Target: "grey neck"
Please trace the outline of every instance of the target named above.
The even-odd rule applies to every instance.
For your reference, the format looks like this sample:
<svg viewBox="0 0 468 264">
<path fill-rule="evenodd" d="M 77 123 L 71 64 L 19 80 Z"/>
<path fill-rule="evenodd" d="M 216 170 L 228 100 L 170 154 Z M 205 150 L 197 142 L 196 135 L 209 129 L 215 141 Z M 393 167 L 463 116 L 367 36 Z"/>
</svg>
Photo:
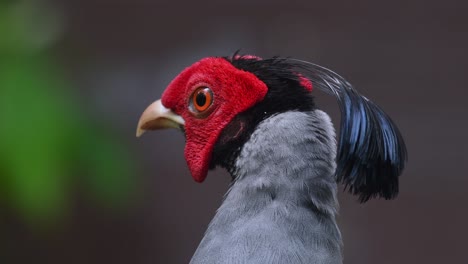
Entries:
<svg viewBox="0 0 468 264">
<path fill-rule="evenodd" d="M 338 205 L 336 196 L 335 163 L 336 150 L 335 133 L 329 117 L 322 111 L 317 110 L 309 112 L 288 112 L 276 115 L 262 121 L 249 139 L 244 145 L 235 164 L 235 179 L 222 204 L 218 210 L 193 258 L 191 263 L 341 263 L 341 236 L 335 221 Z"/>
</svg>

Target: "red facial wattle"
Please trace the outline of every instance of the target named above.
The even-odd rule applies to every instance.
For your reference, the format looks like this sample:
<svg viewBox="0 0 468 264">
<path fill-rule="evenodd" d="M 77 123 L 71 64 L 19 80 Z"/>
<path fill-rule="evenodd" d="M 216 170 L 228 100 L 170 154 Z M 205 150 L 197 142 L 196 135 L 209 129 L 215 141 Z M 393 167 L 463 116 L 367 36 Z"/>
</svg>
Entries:
<svg viewBox="0 0 468 264">
<path fill-rule="evenodd" d="M 167 108 L 171 109 L 185 120 L 185 130 L 186 136 L 185 157 L 193 178 L 198 182 L 202 182 L 206 178 L 214 146 L 223 129 L 236 115 L 248 109 L 263 99 L 267 92 L 267 86 L 252 73 L 237 69 L 229 62 L 222 58 L 205 58 L 187 68 L 172 81 L 162 96 L 162 104 Z M 198 88 L 207 87 L 212 91 L 212 103 L 207 110 L 207 114 L 197 113 L 191 110 L 191 96 Z"/>
</svg>

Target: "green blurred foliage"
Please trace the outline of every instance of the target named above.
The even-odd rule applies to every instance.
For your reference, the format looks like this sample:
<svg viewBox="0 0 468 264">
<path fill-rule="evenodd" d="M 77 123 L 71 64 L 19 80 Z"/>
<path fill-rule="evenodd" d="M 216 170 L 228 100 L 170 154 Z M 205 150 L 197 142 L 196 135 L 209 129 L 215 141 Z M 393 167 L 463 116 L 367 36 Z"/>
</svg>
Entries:
<svg viewBox="0 0 468 264">
<path fill-rule="evenodd" d="M 115 208 L 126 203 L 135 185 L 131 177 L 132 165 L 131 160 L 123 145 L 109 135 L 113 134 L 106 128 L 104 123 L 96 124 L 86 117 L 70 92 L 72 90 L 51 57 L 47 55 L 47 49 L 60 34 L 58 15 L 51 10 L 40 6 L 37 1 L 8 1 L 0 3 L 0 206 L 8 206 L 32 223 L 47 223 L 63 214 L 70 206 L 71 194 L 76 184 L 84 188 L 92 200 L 102 205 Z"/>
</svg>

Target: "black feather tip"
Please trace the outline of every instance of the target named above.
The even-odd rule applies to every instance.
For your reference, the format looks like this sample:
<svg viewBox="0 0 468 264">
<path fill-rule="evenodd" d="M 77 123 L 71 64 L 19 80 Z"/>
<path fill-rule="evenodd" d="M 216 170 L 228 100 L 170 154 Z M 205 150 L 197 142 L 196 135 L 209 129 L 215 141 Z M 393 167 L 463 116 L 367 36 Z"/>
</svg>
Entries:
<svg viewBox="0 0 468 264">
<path fill-rule="evenodd" d="M 337 168 L 336 173 L 338 181 L 343 183 L 345 188 L 355 195 L 359 195 L 360 202 L 365 202 L 374 197 L 382 197 L 386 199 L 394 199 L 399 192 L 398 179 L 404 169 L 407 158 L 406 146 L 400 132 L 389 116 L 378 106 L 357 92 L 344 78 L 330 70 L 312 63 L 293 59 L 288 59 L 293 67 L 297 68 L 302 74 L 311 80 L 315 88 L 319 89 L 336 97 L 341 111 L 341 128 L 337 158 Z"/>
</svg>

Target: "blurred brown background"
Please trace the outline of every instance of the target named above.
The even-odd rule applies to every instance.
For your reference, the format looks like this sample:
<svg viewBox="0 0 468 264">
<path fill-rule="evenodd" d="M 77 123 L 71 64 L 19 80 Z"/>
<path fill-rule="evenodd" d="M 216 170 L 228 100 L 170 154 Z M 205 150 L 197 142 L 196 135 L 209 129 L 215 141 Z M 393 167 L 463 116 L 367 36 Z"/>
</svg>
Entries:
<svg viewBox="0 0 468 264">
<path fill-rule="evenodd" d="M 58 0 L 39 3 L 41 14 L 53 12 L 59 32 L 43 53 L 54 62 L 61 78 L 67 80 L 67 85 L 61 86 L 77 105 L 76 111 L 81 112 L 101 129 L 102 138 L 113 137 L 132 162 L 130 182 L 119 187 L 132 186 L 132 191 L 121 201 L 109 206 L 89 196 L 90 190 L 81 180 L 87 172 L 81 163 L 75 165 L 78 169 L 71 181 L 66 209 L 47 224 L 36 224 L 33 216 L 25 219 L 8 199 L 0 200 L 0 263 L 188 263 L 228 186 L 229 178 L 226 172 L 219 170 L 211 172 L 204 184 L 197 184 L 191 178 L 183 157 L 184 138 L 176 131 L 158 131 L 136 140 L 134 133 L 139 115 L 149 103 L 159 98 L 166 85 L 185 67 L 202 57 L 230 55 L 239 48 L 244 52 L 266 57 L 277 55 L 293 57 L 311 61 L 332 69 L 346 78 L 365 95 L 384 108 L 399 126 L 406 140 L 409 153 L 409 163 L 401 179 L 401 194 L 395 201 L 374 200 L 361 206 L 353 196 L 340 192 L 341 208 L 339 222 L 344 238 L 345 263 L 378 263 L 383 264 L 406 263 L 468 263 L 466 251 L 468 232 L 468 174 L 467 70 L 468 66 L 468 3 L 461 1 L 268 1 L 190 1 L 123 0 L 105 1 L 83 0 Z M 332 115 L 335 125 L 340 120 L 333 98 L 317 94 L 317 104 Z M 83 150 L 85 156 L 98 150 L 91 145 Z M 38 23 L 51 17 L 39 15 Z M 35 134 L 35 127 L 28 127 L 28 133 Z M 12 52 L 1 52 L 4 59 Z M 105 180 L 111 185 L 114 179 L 110 177 Z"/>
</svg>

